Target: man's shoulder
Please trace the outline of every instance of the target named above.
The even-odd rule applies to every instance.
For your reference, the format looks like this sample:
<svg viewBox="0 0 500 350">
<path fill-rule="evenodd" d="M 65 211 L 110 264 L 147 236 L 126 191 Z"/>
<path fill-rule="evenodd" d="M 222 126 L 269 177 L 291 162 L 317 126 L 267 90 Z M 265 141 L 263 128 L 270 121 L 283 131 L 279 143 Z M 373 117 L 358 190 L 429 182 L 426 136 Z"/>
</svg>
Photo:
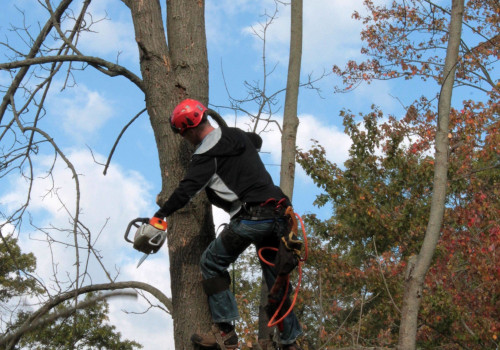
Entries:
<svg viewBox="0 0 500 350">
<path fill-rule="evenodd" d="M 197 148 L 194 153 L 194 155 L 203 154 L 214 148 L 220 140 L 222 136 L 222 132 L 221 128 L 216 128 L 205 137 L 202 142 Z"/>
</svg>

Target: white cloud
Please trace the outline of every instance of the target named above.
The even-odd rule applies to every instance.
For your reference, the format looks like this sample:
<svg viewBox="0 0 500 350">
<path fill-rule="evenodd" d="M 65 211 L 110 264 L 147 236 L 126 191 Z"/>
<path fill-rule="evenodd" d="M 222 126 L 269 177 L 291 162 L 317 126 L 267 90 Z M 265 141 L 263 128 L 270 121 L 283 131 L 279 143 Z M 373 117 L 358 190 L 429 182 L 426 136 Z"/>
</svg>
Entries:
<svg viewBox="0 0 500 350">
<path fill-rule="evenodd" d="M 306 70 L 314 68 L 314 66 L 329 66 L 351 59 L 360 55 L 361 40 L 359 34 L 361 27 L 360 22 L 352 19 L 352 13 L 356 10 L 361 10 L 361 1 L 327 0 L 322 1 L 307 1 L 304 5 L 304 35 L 303 41 L 304 61 L 304 67 Z"/>
<path fill-rule="evenodd" d="M 119 253 L 119 249 L 127 247 L 123 237 L 128 221 L 135 217 L 146 216 L 155 210 L 154 198 L 150 192 L 151 186 L 140 174 L 123 170 L 116 166 L 111 166 L 106 177 L 102 173 L 102 167 L 95 164 L 88 150 L 78 151 L 67 151 L 67 156 L 74 165 L 79 175 L 80 189 L 80 219 L 89 230 L 93 241 L 97 240 L 96 249 L 100 250 L 109 269 L 114 269 L 114 264 L 119 263 L 113 257 Z M 44 157 L 36 166 L 34 187 L 31 196 L 30 212 L 33 216 L 33 224 L 39 227 L 64 227 L 68 231 L 49 230 L 55 239 L 62 242 L 73 243 L 73 235 L 69 232 L 72 228 L 66 211 L 74 215 L 76 204 L 76 189 L 72 174 L 63 162 L 59 160 L 53 171 L 53 180 L 43 174 L 51 163 L 50 157 Z M 30 228 L 26 226 L 19 236 L 27 251 L 35 251 L 38 257 L 38 269 L 40 274 L 48 276 L 52 273 L 52 261 L 46 258 L 52 253 L 41 246 L 48 246 L 32 239 L 44 239 L 45 234 L 29 232 Z M 3 195 L 0 199 L 3 207 L 11 211 L 24 200 L 27 183 L 19 176 L 11 184 L 11 191 Z M 53 259 L 63 261 L 74 261 L 74 250 L 56 245 L 51 251 L 56 255 Z M 85 246 L 85 240 L 80 239 L 80 245 Z M 102 156 L 93 154 L 102 161 Z M 60 272 L 64 276 L 63 266 Z M 70 265 L 69 270 L 75 271 Z"/>
<path fill-rule="evenodd" d="M 131 301 L 126 299 L 120 300 L 114 299 L 110 301 L 110 323 L 116 326 L 117 330 L 121 332 L 123 338 L 134 340 L 143 345 L 143 350 L 175 349 L 173 330 L 173 325 L 171 317 L 161 310 L 157 309 L 149 309 L 147 313 L 143 313 L 148 307 L 144 301 Z M 140 314 L 133 314 L 129 312 L 136 312 Z M 122 311 L 125 310 L 130 313 Z"/>
<path fill-rule="evenodd" d="M 302 73 L 314 72 L 320 75 L 324 70 L 329 71 L 333 64 L 343 65 L 348 59 L 352 59 L 360 55 L 361 41 L 360 36 L 361 22 L 352 19 L 352 13 L 356 10 L 362 12 L 362 1 L 328 0 L 305 0 L 303 6 L 303 38 Z M 256 68 L 261 64 L 260 56 L 262 51 L 263 24 L 275 12 L 275 1 L 269 0 L 259 2 L 243 0 L 235 1 L 224 0 L 211 3 L 207 3 L 207 36 L 209 43 L 209 49 L 221 51 L 223 60 L 226 55 L 235 54 L 239 51 L 241 45 L 252 46 L 259 58 L 255 60 Z M 266 58 L 271 67 L 276 62 L 280 62 L 280 67 L 287 67 L 288 63 L 290 32 L 290 5 L 285 6 L 280 3 L 276 16 L 266 32 Z"/>
<path fill-rule="evenodd" d="M 156 210 L 151 185 L 138 173 L 125 170 L 115 164 L 110 167 L 106 176 L 102 175 L 102 167 L 95 164 L 88 150 L 67 150 L 66 154 L 76 168 L 79 175 L 81 194 L 81 220 L 91 232 L 93 241 L 99 237 L 95 246 L 112 277 L 120 270 L 119 281 L 133 280 L 149 283 L 163 291 L 166 295 L 170 295 L 170 282 L 168 257 L 165 249 L 150 257 L 137 269 L 137 261 L 143 255 L 133 249 L 123 238 L 128 222 L 133 218 L 147 216 Z M 37 179 L 33 190 L 30 211 L 33 217 L 33 224 L 45 228 L 49 226 L 71 228 L 65 207 L 72 213 L 75 207 L 75 185 L 68 168 L 59 160 L 53 171 L 54 184 L 58 187 L 57 191 L 48 192 L 54 186 L 50 178 L 41 176 L 51 163 L 50 157 L 43 157 L 35 165 L 35 175 Z M 160 344 L 173 349 L 173 334 L 171 317 L 162 311 L 152 310 L 144 315 L 123 314 L 122 310 L 141 312 L 149 308 L 144 300 L 132 301 L 120 298 L 110 300 L 110 321 L 125 338 L 133 339 L 145 345 L 144 349 L 158 349 Z M 20 244 L 23 252 L 33 252 L 37 258 L 37 273 L 41 280 L 54 285 L 53 273 L 56 265 L 58 279 L 64 282 L 68 276 L 75 277 L 75 249 L 59 244 L 47 245 L 45 233 L 35 232 L 27 224 L 19 234 Z M 8 192 L 0 198 L 2 209 L 11 210 L 24 200 L 23 196 L 28 184 L 18 177 L 11 181 Z M 92 277 L 92 283 L 105 283 L 109 282 L 92 255 L 88 265 L 89 273 Z M 67 231 L 49 230 L 55 240 L 72 244 L 73 234 Z M 81 270 L 86 266 L 86 250 L 80 250 Z M 104 157 L 98 154 L 93 154 L 101 163 Z M 80 239 L 80 247 L 85 246 L 85 240 Z"/>
<path fill-rule="evenodd" d="M 359 33 L 361 26 L 360 22 L 352 19 L 352 13 L 356 10 L 361 11 L 362 1 L 326 0 L 304 1 L 303 8 L 303 44 L 302 71 L 307 72 L 342 63 L 359 55 L 361 44 Z M 290 6 L 282 7 L 277 17 L 269 29 L 267 35 L 267 54 L 269 58 L 287 65 L 290 35 Z M 255 29 L 248 27 L 244 30 L 247 34 L 252 34 L 254 30 L 262 30 L 261 26 L 256 23 L 251 26 Z M 261 50 L 262 41 L 256 39 L 256 49 Z"/>
<path fill-rule="evenodd" d="M 96 90 L 89 89 L 85 85 L 81 84 L 76 87 L 66 90 L 62 93 L 51 95 L 49 101 L 48 105 L 52 114 L 58 118 L 60 126 L 76 141 L 82 142 L 87 141 L 89 137 L 96 133 L 108 120 L 114 117 L 113 102 Z"/>
<path fill-rule="evenodd" d="M 109 0 L 92 2 L 88 11 L 92 13 L 92 17 L 86 16 L 86 23 L 95 22 L 92 26 L 92 32 L 88 32 L 82 33 L 79 47 L 85 55 L 99 55 L 113 62 L 118 58 L 118 63 L 131 61 L 137 64 L 138 60 L 138 49 L 135 40 L 135 35 L 133 26 L 128 9 L 124 6 L 116 6 L 116 1 Z"/>
<path fill-rule="evenodd" d="M 296 143 L 298 148 L 305 150 L 309 149 L 313 144 L 313 140 L 318 141 L 326 150 L 327 159 L 335 163 L 342 164 L 347 158 L 349 148 L 351 144 L 350 138 L 341 130 L 334 125 L 330 125 L 329 120 L 319 118 L 309 114 L 299 115 L 299 124 Z M 269 153 L 272 159 L 273 163 L 279 164 L 281 157 L 281 134 L 278 127 L 270 125 L 265 132 L 259 132 L 263 140 L 262 153 Z M 237 121 L 237 126 L 247 131 L 249 123 L 249 117 L 240 117 Z M 282 126 L 282 116 L 276 116 L 274 119 Z M 226 120 L 232 120 L 233 116 L 227 116 Z"/>
<path fill-rule="evenodd" d="M 210 1 L 205 3 L 206 9 L 205 13 L 206 23 L 206 30 L 209 49 L 216 48 L 225 52 L 229 48 L 238 46 L 244 38 L 241 37 L 241 33 L 254 17 L 256 18 L 263 14 L 263 9 L 268 8 L 274 0 L 266 0 L 257 2 L 252 0 L 222 0 L 218 1 Z"/>
<path fill-rule="evenodd" d="M 123 265 L 122 270 L 122 276 L 120 280 L 129 280 L 138 281 L 150 284 L 162 291 L 165 295 L 170 296 L 170 282 L 169 267 L 167 249 L 162 249 L 156 254 L 151 254 L 137 269 L 137 264 L 140 259 L 135 260 L 128 264 Z M 134 251 L 133 253 L 134 257 L 141 258 L 144 254 Z"/>
<path fill-rule="evenodd" d="M 393 95 L 394 83 L 386 81 L 376 80 L 369 83 L 371 84 L 364 83 L 357 87 L 353 92 L 353 105 L 359 105 L 367 104 L 367 99 L 372 104 L 380 107 L 386 113 L 400 112 L 402 108 L 401 103 Z M 353 112 L 358 112 L 357 110 L 353 110 Z"/>
</svg>

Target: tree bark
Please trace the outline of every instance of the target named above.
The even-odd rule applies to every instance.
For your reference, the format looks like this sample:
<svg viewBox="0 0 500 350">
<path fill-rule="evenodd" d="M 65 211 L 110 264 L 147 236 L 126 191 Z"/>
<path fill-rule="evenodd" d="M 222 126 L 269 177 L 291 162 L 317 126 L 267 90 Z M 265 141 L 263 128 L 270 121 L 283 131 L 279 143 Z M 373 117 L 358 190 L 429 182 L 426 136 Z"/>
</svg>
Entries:
<svg viewBox="0 0 500 350">
<path fill-rule="evenodd" d="M 430 266 L 439 237 L 442 224 L 445 207 L 447 179 L 449 142 L 448 138 L 449 118 L 456 65 L 458 61 L 459 48 L 461 39 L 462 20 L 464 8 L 464 0 L 453 0 L 449 31 L 449 38 L 443 74 L 443 78 L 438 107 L 438 117 L 435 144 L 435 158 L 434 183 L 429 220 L 421 249 L 414 262 L 408 264 L 401 315 L 401 322 L 399 334 L 398 349 L 405 350 L 412 350 L 416 348 L 416 340 L 418 321 L 418 314 L 422 297 L 422 291 L 426 274 Z"/>
<path fill-rule="evenodd" d="M 167 27 L 168 45 L 165 37 L 160 5 L 157 0 L 144 0 L 129 2 L 133 19 L 137 43 L 140 51 L 140 63 L 146 100 L 146 105 L 158 148 L 162 181 L 162 190 L 159 197 L 162 204 L 182 178 L 191 156 L 192 147 L 171 132 L 169 122 L 170 113 L 181 100 L 190 97 L 208 105 L 208 63 L 205 32 L 204 9 L 204 2 L 197 0 L 167 1 Z M 210 205 L 204 196 L 199 196 L 186 207 L 180 210 L 169 218 L 168 244 L 170 267 L 175 345 L 176 349 L 188 349 L 193 348 L 189 338 L 194 331 L 205 331 L 209 329 L 211 321 L 205 294 L 202 290 L 199 263 L 200 256 L 208 244 L 215 236 Z"/>
</svg>

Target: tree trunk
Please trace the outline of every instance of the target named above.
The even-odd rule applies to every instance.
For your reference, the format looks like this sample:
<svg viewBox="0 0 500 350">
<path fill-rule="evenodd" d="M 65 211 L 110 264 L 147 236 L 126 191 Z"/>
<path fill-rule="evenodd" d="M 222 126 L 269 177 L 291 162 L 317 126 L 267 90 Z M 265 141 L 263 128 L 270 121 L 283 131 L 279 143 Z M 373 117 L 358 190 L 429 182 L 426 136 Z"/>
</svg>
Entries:
<svg viewBox="0 0 500 350">
<path fill-rule="evenodd" d="M 298 94 L 299 90 L 302 49 L 302 34 L 303 0 L 291 0 L 291 25 L 290 48 L 288 73 L 283 121 L 283 128 L 281 141 L 282 147 L 282 153 L 280 177 L 280 186 L 284 193 L 292 200 L 293 194 L 295 170 L 296 137 L 299 121 L 297 115 Z M 259 339 L 269 339 L 273 330 L 267 326 L 269 319 L 262 306 L 259 313 Z M 264 306 L 267 302 L 268 287 L 262 282 L 260 302 Z M 265 281 L 263 275 L 261 280 Z"/>
<path fill-rule="evenodd" d="M 449 118 L 456 65 L 458 60 L 459 48 L 461 37 L 462 20 L 464 8 L 464 0 L 453 0 L 449 31 L 449 37 L 441 90 L 439 98 L 437 128 L 435 142 L 435 162 L 434 183 L 430 215 L 422 247 L 414 263 L 409 263 L 406 276 L 399 336 L 398 349 L 405 350 L 412 350 L 416 348 L 416 339 L 419 307 L 421 302 L 423 286 L 426 274 L 430 266 L 439 237 L 442 224 L 445 206 L 447 179 L 449 142 L 448 138 Z"/>
<path fill-rule="evenodd" d="M 295 170 L 296 137 L 299 121 L 297 115 L 298 94 L 299 90 L 301 62 L 302 48 L 302 26 L 303 4 L 303 0 L 291 0 L 291 26 L 290 49 L 286 94 L 283 121 L 282 148 L 282 153 L 280 179 L 280 186 L 284 193 L 292 199 L 293 194 Z"/>
<path fill-rule="evenodd" d="M 157 0 L 130 1 L 136 37 L 140 53 L 140 63 L 146 97 L 146 105 L 158 148 L 162 181 L 162 190 L 159 198 L 162 204 L 182 179 L 193 149 L 186 142 L 172 133 L 169 123 L 169 116 L 175 105 L 185 98 L 194 98 L 208 105 L 208 62 L 206 44 L 204 12 L 204 2 L 197 0 L 167 1 L 167 25 L 168 45 L 165 37 L 160 5 Z M 202 290 L 199 263 L 200 256 L 208 244 L 215 236 L 210 205 L 204 196 L 199 196 L 185 208 L 180 210 L 169 218 L 168 244 L 170 267 L 175 345 L 176 349 L 188 349 L 193 348 L 189 338 L 194 331 L 208 331 L 211 321 L 206 296 Z"/>
</svg>

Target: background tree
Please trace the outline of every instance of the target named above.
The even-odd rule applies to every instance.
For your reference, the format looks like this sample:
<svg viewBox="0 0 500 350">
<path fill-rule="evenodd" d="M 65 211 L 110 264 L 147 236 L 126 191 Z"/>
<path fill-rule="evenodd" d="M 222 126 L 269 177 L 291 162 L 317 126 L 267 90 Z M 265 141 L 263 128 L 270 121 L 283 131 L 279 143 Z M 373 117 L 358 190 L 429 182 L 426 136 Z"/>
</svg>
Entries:
<svg viewBox="0 0 500 350">
<path fill-rule="evenodd" d="M 0 259 L 2 263 L 0 266 L 0 286 L 2 287 L 0 291 L 0 301 L 4 303 L 15 297 L 27 294 L 34 294 L 41 292 L 34 279 L 29 277 L 34 271 L 36 267 L 36 259 L 32 253 L 22 253 L 20 248 L 17 243 L 17 239 L 10 236 L 2 236 L 2 241 L 0 244 Z"/>
<path fill-rule="evenodd" d="M 495 99 L 499 96 L 497 84 L 491 78 L 492 62 L 498 49 L 494 44 L 498 37 L 498 17 L 495 21 L 496 4 L 489 2 L 480 3 L 473 1 L 468 2 L 466 13 L 462 2 L 453 1 L 452 9 L 445 9 L 428 1 L 412 1 L 411 5 L 394 3 L 387 7 L 375 7 L 371 1 L 366 3 L 373 16 L 364 18 L 368 28 L 362 33 L 369 46 L 363 51 L 374 59 L 361 64 L 351 63 L 344 73 L 335 66 L 334 71 L 345 77 L 344 81 L 358 82 L 375 78 L 388 79 L 405 75 L 407 79 L 417 75 L 424 79 L 435 78 L 441 87 L 438 100 L 438 120 L 437 120 L 435 173 L 433 193 L 434 199 L 422 248 L 416 259 L 411 261 L 408 278 L 407 293 L 403 306 L 400 336 L 400 347 L 415 348 L 414 342 L 417 326 L 417 318 L 421 289 L 425 274 L 429 267 L 441 227 L 444 205 L 448 149 L 448 121 L 452 90 L 455 85 L 477 86 Z M 484 41 L 473 47 L 461 40 L 462 18 L 468 22 L 464 25 L 471 29 L 473 36 L 477 36 Z M 440 57 L 434 54 L 439 48 L 439 42 L 448 42 L 446 55 Z M 356 67 L 360 69 L 355 77 L 351 77 L 347 72 Z M 486 18 L 485 25 L 476 27 L 476 22 L 481 22 Z M 492 90 L 484 90 L 483 84 L 488 84 Z M 443 17 L 434 16 L 438 10 Z M 387 19 L 396 19 L 395 24 Z M 454 84 L 456 69 L 457 84 Z M 424 36 L 421 40 L 417 35 Z M 432 72 L 442 73 L 437 75 Z"/>
<path fill-rule="evenodd" d="M 441 89 L 439 96 L 436 134 L 435 139 L 435 154 L 432 199 L 428 223 L 422 245 L 415 260 L 410 260 L 407 270 L 401 317 L 398 346 L 410 350 L 416 348 L 416 337 L 418 325 L 418 316 L 421 303 L 421 296 L 425 278 L 432 261 L 441 230 L 445 208 L 448 165 L 449 142 L 448 138 L 449 130 L 449 124 L 452 94 L 455 78 L 456 66 L 458 62 L 459 47 L 461 39 L 462 23 L 464 8 L 464 0 L 453 0 L 452 6 L 447 49 L 444 67 L 442 73 Z"/>
<path fill-rule="evenodd" d="M 431 111 L 425 115 L 409 113 L 402 118 L 386 116 L 377 108 L 364 116 L 361 125 L 356 122 L 357 116 L 347 111 L 343 114 L 347 132 L 353 141 L 349 158 L 342 166 L 330 163 L 321 144 L 300 154 L 300 163 L 324 192 L 316 201 L 319 206 L 332 203 L 335 210 L 329 220 L 321 221 L 313 215 L 308 217 L 311 262 L 307 266 L 302 292 L 303 318 L 311 348 L 327 346 L 346 347 L 352 345 L 390 347 L 398 343 L 399 323 L 407 262 L 421 244 L 421 236 L 426 227 L 431 204 L 432 182 L 434 159 L 430 152 L 434 144 L 433 117 Z M 476 349 L 495 347 L 499 328 L 496 298 L 500 285 L 491 279 L 497 276 L 495 256 L 498 252 L 499 207 L 496 198 L 499 179 L 498 136 L 499 117 L 491 111 L 476 114 L 474 103 L 466 103 L 463 110 L 452 109 L 450 124 L 451 135 L 462 135 L 450 140 L 449 180 L 442 234 L 439 239 L 434 262 L 425 280 L 417 339 L 418 347 L 429 348 L 439 346 Z M 315 296 L 318 302 L 310 302 Z"/>
</svg>

